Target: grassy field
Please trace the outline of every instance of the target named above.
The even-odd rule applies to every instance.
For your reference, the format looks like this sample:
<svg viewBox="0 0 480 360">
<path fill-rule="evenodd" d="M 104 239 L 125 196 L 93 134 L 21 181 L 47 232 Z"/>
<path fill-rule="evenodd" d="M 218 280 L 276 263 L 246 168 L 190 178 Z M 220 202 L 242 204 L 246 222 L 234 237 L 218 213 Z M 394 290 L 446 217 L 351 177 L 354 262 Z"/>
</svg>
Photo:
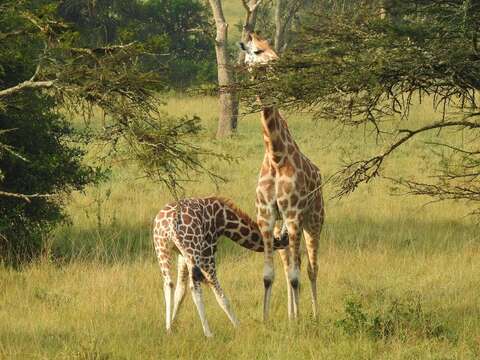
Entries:
<svg viewBox="0 0 480 360">
<path fill-rule="evenodd" d="M 373 359 L 475 359 L 480 357 L 480 249 L 477 226 L 466 215 L 470 209 L 457 203 L 425 204 L 428 199 L 391 196 L 387 182 L 375 181 L 346 199 L 327 201 L 327 219 L 321 240 L 319 284 L 320 315 L 318 321 L 311 320 L 308 282 L 304 268 L 302 273 L 301 320 L 291 323 L 287 321 L 285 283 L 278 260 L 271 322 L 261 323 L 262 277 L 262 255 L 247 252 L 224 239 L 218 255 L 219 278 L 241 322 L 239 329 L 233 329 L 209 290 L 205 288 L 207 313 L 215 338 L 207 340 L 203 336 L 199 319 L 188 295 L 173 334 L 167 335 L 164 329 L 164 308 L 161 277 L 153 253 L 150 236 L 150 223 L 155 214 L 171 197 L 164 189 L 143 179 L 137 169 L 118 164 L 109 181 L 82 194 L 75 194 L 67 207 L 73 222 L 57 231 L 51 245 L 51 256 L 19 271 L 0 267 L 0 358 L 156 359 L 170 358 L 191 359 L 233 358 L 248 359 Z M 217 187 L 204 178 L 186 185 L 186 195 L 193 196 L 219 194 L 230 197 L 250 214 L 254 215 L 254 190 L 263 150 L 258 113 L 241 119 L 238 136 L 225 140 L 215 140 L 216 99 L 177 97 L 170 99 L 165 110 L 177 113 L 195 113 L 202 117 L 206 129 L 200 141 L 215 149 L 236 156 L 235 163 L 208 160 L 210 166 L 229 180 Z M 363 137 L 363 129 L 352 131 L 338 129 L 331 123 L 312 123 L 306 114 L 288 114 L 289 126 L 301 148 L 320 167 L 325 179 L 336 170 L 344 158 L 370 153 L 383 146 Z M 387 169 L 388 174 L 422 176 L 437 165 L 428 163 L 428 154 L 417 141 L 406 147 L 392 158 Z M 414 108 L 412 118 L 430 118 L 435 116 L 427 104 Z M 324 189 L 328 199 L 334 191 L 328 183 Z"/>
</svg>

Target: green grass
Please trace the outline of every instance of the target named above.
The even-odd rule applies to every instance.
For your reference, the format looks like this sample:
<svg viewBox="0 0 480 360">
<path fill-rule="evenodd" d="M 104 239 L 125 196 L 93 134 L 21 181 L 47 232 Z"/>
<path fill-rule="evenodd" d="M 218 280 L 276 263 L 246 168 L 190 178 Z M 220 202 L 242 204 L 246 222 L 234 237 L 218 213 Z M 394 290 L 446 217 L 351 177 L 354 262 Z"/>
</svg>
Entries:
<svg viewBox="0 0 480 360">
<path fill-rule="evenodd" d="M 426 198 L 390 196 L 389 184 L 377 179 L 344 200 L 327 200 L 327 219 L 321 240 L 319 286 L 320 313 L 318 321 L 311 320 L 308 280 L 303 268 L 301 300 L 302 319 L 292 323 L 287 321 L 285 283 L 278 259 L 271 322 L 261 323 L 262 278 L 262 255 L 248 252 L 225 240 L 218 252 L 219 278 L 241 322 L 239 329 L 233 329 L 209 290 L 205 288 L 207 313 L 215 338 L 204 339 L 198 317 L 188 295 L 173 334 L 165 334 L 162 282 L 151 247 L 150 224 L 155 214 L 171 197 L 166 190 L 139 177 L 136 167 L 116 166 L 109 181 L 82 194 L 75 194 L 67 207 L 73 223 L 57 230 L 51 245 L 51 256 L 21 270 L 0 268 L 0 358 L 59 358 L 100 359 L 171 358 L 200 359 L 223 358 L 260 359 L 320 358 L 333 359 L 474 359 L 480 357 L 480 250 L 477 227 L 466 215 L 470 209 L 458 203 L 436 203 L 425 206 Z M 240 121 L 238 136 L 221 141 L 214 139 L 217 106 L 215 98 L 190 98 L 178 96 L 171 98 L 165 109 L 170 112 L 196 114 L 202 117 L 206 130 L 199 142 L 237 157 L 233 164 L 209 159 L 208 165 L 229 179 L 217 188 L 204 177 L 186 185 L 186 195 L 193 196 L 219 194 L 230 197 L 250 214 L 254 215 L 254 190 L 263 150 L 258 113 L 247 116 Z M 320 168 L 326 178 L 335 171 L 348 151 L 356 157 L 371 153 L 383 145 L 363 137 L 363 129 L 344 133 L 328 122 L 312 123 L 305 114 L 288 114 L 289 127 L 303 150 Z M 420 142 L 413 142 L 396 154 L 386 168 L 390 175 L 424 176 L 426 170 L 434 168 Z M 425 104 L 414 109 L 413 118 L 428 120 L 436 115 Z M 333 192 L 331 184 L 326 184 L 325 194 L 328 199 Z"/>
</svg>

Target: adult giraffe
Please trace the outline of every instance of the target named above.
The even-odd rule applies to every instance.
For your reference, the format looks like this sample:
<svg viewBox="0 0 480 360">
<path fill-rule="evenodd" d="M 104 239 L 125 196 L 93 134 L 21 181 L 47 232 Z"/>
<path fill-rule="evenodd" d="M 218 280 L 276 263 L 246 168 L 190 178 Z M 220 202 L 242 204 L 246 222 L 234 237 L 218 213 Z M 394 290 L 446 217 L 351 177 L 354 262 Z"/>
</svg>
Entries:
<svg viewBox="0 0 480 360">
<path fill-rule="evenodd" d="M 313 315 L 317 317 L 317 291 L 316 284 L 318 269 L 318 245 L 325 214 L 323 201 L 321 176 L 318 169 L 300 150 L 289 131 L 287 124 L 280 114 L 276 106 L 259 98 L 261 105 L 261 119 L 265 148 L 265 154 L 256 190 L 257 222 L 263 237 L 265 258 L 264 272 L 263 276 L 265 288 L 263 314 L 264 320 L 268 320 L 272 286 L 274 279 L 273 248 L 273 233 L 276 220 L 283 220 L 289 235 L 289 249 L 281 252 L 282 259 L 288 280 L 288 310 L 289 318 L 298 317 L 299 307 L 300 243 L 303 229 L 308 257 L 308 274 L 311 284 Z M 279 58 L 268 42 L 254 33 L 250 33 L 247 43 L 240 43 L 241 49 L 246 52 L 246 62 L 248 66 L 263 65 Z"/>
</svg>

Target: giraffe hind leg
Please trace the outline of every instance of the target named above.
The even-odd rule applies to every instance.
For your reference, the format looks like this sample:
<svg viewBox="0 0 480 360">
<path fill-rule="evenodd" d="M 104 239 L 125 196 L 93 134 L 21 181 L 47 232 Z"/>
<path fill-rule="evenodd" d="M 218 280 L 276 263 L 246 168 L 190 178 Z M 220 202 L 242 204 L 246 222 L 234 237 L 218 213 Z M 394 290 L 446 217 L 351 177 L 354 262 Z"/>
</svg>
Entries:
<svg viewBox="0 0 480 360">
<path fill-rule="evenodd" d="M 164 281 L 164 292 L 166 308 L 166 327 L 167 331 L 170 331 L 172 323 L 172 315 L 173 291 L 173 282 L 169 281 Z"/>
<path fill-rule="evenodd" d="M 163 288 L 165 300 L 165 319 L 167 332 L 171 329 L 172 319 L 173 288 L 174 284 L 171 278 L 171 245 L 167 236 L 163 233 L 159 233 L 156 228 L 154 234 L 154 245 L 161 271 L 164 282 Z"/>
<path fill-rule="evenodd" d="M 205 309 L 201 285 L 201 281 L 203 280 L 203 275 L 201 271 L 198 266 L 194 266 L 189 269 L 190 277 L 190 287 L 192 295 L 193 300 L 200 318 L 205 337 L 212 337 L 213 335 L 209 327 L 208 322 L 206 318 Z"/>
</svg>

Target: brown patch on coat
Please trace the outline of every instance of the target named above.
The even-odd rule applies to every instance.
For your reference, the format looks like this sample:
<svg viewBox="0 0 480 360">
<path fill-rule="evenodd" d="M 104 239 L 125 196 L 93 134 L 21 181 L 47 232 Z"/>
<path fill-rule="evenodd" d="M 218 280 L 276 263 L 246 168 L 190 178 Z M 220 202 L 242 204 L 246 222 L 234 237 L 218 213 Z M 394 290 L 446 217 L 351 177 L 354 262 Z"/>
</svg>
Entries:
<svg viewBox="0 0 480 360">
<path fill-rule="evenodd" d="M 293 208 L 297 203 L 299 199 L 297 195 L 296 194 L 292 194 L 290 197 L 290 203 Z"/>
<path fill-rule="evenodd" d="M 189 225 L 192 221 L 192 217 L 189 215 L 184 213 L 182 217 L 182 220 L 184 224 Z"/>
<path fill-rule="evenodd" d="M 294 152 L 293 157 L 292 156 L 295 165 L 297 168 L 301 166 L 300 156 L 298 152 Z"/>
</svg>

